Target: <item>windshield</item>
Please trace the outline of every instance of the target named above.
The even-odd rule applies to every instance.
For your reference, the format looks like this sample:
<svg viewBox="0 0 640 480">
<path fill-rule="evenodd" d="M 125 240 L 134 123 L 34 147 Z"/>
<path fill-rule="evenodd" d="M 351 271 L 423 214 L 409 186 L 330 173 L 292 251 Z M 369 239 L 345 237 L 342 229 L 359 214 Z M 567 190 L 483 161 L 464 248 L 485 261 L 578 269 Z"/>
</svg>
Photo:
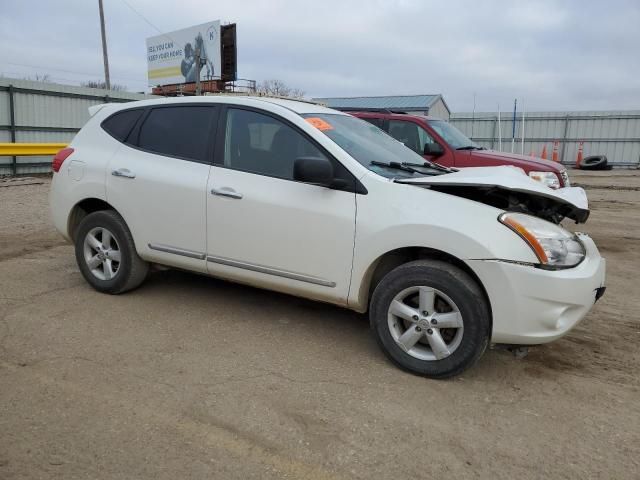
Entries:
<svg viewBox="0 0 640 480">
<path fill-rule="evenodd" d="M 302 114 L 302 116 L 315 126 L 343 149 L 356 160 L 368 169 L 388 178 L 421 176 L 418 172 L 404 171 L 379 165 L 381 163 L 395 162 L 421 166 L 425 163 L 424 159 L 401 143 L 393 138 L 377 127 L 365 121 L 349 115 L 331 114 L 315 114 Z"/>
<path fill-rule="evenodd" d="M 452 148 L 457 149 L 479 149 L 480 147 L 467 137 L 459 130 L 454 126 L 449 123 L 442 120 L 429 120 L 428 123 Z"/>
</svg>

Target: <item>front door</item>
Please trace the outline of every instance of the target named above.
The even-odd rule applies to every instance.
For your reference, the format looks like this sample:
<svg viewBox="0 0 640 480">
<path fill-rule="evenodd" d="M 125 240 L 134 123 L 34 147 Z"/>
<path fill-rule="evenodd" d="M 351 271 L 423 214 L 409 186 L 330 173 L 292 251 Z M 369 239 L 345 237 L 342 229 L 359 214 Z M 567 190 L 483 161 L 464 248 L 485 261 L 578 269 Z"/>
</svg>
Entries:
<svg viewBox="0 0 640 480">
<path fill-rule="evenodd" d="M 229 107 L 220 126 L 223 130 L 218 137 L 219 147 L 207 188 L 207 266 L 211 274 L 290 293 L 333 302 L 346 304 L 350 280 L 355 230 L 355 193 L 293 181 L 293 165 L 296 158 L 329 156 L 320 147 L 294 126 L 266 112 L 249 109 Z"/>
</svg>

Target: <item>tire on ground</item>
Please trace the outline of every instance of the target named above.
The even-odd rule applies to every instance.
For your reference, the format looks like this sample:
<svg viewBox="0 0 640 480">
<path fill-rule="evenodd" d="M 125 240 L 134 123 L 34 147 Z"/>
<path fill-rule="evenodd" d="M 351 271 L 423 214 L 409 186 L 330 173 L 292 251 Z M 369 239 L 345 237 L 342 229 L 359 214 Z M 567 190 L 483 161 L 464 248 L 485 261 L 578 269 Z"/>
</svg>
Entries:
<svg viewBox="0 0 640 480">
<path fill-rule="evenodd" d="M 604 155 L 587 156 L 580 162 L 579 168 L 583 170 L 605 170 L 609 168 L 608 163 L 607 157 Z"/>
<path fill-rule="evenodd" d="M 387 274 L 376 287 L 372 296 L 369 311 L 371 328 L 378 343 L 390 360 L 401 368 L 416 374 L 432 378 L 445 378 L 457 375 L 475 364 L 482 355 L 489 344 L 491 332 L 490 312 L 485 297 L 477 283 L 464 271 L 447 262 L 432 260 L 418 260 L 401 265 Z M 463 321 L 463 334 L 461 342 L 457 349 L 447 357 L 439 360 L 423 360 L 413 357 L 400 348 L 389 331 L 388 320 L 388 312 L 391 302 L 399 292 L 413 286 L 426 286 L 434 288 L 447 295 L 456 305 L 460 311 Z"/>
<path fill-rule="evenodd" d="M 137 288 L 145 279 L 149 270 L 149 264 L 138 256 L 132 236 L 125 222 L 119 214 L 112 210 L 105 210 L 92 213 L 83 218 L 76 231 L 75 242 L 75 254 L 77 263 L 82 274 L 87 282 L 95 289 L 103 293 L 118 294 Z M 86 262 L 84 254 L 84 242 L 87 234 L 96 227 L 103 227 L 110 231 L 118 244 L 121 256 L 121 260 L 115 276 L 109 280 L 103 280 L 94 276 Z"/>
</svg>

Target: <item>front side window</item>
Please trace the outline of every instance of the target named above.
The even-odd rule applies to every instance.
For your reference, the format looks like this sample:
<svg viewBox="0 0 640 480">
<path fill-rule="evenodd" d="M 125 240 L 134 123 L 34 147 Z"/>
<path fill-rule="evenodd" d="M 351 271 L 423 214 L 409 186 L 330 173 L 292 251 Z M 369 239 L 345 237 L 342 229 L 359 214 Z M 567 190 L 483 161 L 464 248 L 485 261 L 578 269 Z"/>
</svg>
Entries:
<svg viewBox="0 0 640 480">
<path fill-rule="evenodd" d="M 434 139 L 429 134 L 426 130 L 416 123 L 406 121 L 394 120 L 389 120 L 389 134 L 396 139 L 415 152 L 421 155 L 425 152 L 425 144 L 430 144 L 435 143 Z"/>
<path fill-rule="evenodd" d="M 227 112 L 224 157 L 224 166 L 235 169 L 269 176 L 292 180 L 294 163 L 297 158 L 306 157 L 327 158 L 310 140 L 288 125 L 268 115 L 246 110 L 231 108 Z"/>
<path fill-rule="evenodd" d="M 140 128 L 138 143 L 139 148 L 158 154 L 203 162 L 207 162 L 207 149 L 213 134 L 212 125 L 215 108 L 211 106 L 191 106 L 164 107 L 155 108 L 151 111 Z"/>
<path fill-rule="evenodd" d="M 367 122 L 378 127 L 379 128 L 383 129 L 384 125 L 384 121 L 383 119 L 367 117 L 359 117 L 361 118 Z"/>
</svg>

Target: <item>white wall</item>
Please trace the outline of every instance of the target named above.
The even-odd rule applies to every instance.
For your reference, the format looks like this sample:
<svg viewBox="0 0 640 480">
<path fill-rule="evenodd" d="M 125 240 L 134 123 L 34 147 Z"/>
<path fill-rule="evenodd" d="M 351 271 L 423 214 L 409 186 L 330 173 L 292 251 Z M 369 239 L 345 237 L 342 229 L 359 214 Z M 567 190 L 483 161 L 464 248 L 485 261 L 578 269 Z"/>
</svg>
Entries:
<svg viewBox="0 0 640 480">
<path fill-rule="evenodd" d="M 525 113 L 525 137 L 524 154 L 529 155 L 532 151 L 536 156 L 540 156 L 545 145 L 550 160 L 554 139 L 559 141 L 559 160 L 566 164 L 575 164 L 578 151 L 579 142 L 583 141 L 584 156 L 595 155 L 606 155 L 610 163 L 620 166 L 638 165 L 640 161 L 640 111 L 586 111 L 584 112 L 535 112 Z M 488 148 L 498 149 L 497 112 L 476 112 L 474 120 L 472 113 L 456 113 L 451 115 L 450 122 L 479 144 Z M 503 151 L 511 151 L 512 126 L 513 112 L 501 112 Z M 516 139 L 515 152 L 521 153 L 520 139 L 522 122 L 521 113 L 516 115 Z"/>
<path fill-rule="evenodd" d="M 16 127 L 15 142 L 38 143 L 68 143 L 89 118 L 88 107 L 107 102 L 133 101 L 154 97 L 149 95 L 127 92 L 121 92 L 7 78 L 0 78 L 0 142 L 11 142 L 10 100 L 9 87 L 13 88 L 14 119 Z M 50 166 L 20 167 L 20 164 L 30 163 L 51 162 L 51 157 L 17 157 L 17 173 L 40 173 L 50 171 Z M 0 157 L 0 175 L 11 173 L 13 157 Z"/>
</svg>

